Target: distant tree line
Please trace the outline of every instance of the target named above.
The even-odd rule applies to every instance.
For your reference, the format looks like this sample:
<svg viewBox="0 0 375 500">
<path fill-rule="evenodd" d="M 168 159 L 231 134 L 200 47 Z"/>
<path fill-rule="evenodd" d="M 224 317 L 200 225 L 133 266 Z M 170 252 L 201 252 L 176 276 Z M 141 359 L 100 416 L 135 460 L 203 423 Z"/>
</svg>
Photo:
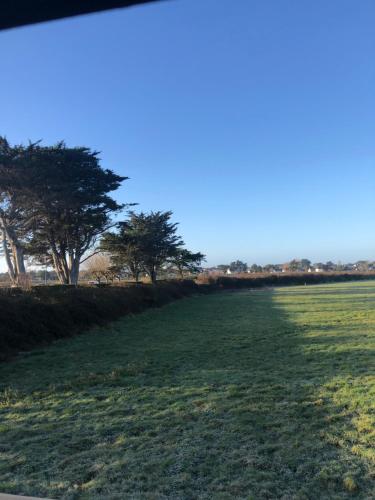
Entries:
<svg viewBox="0 0 375 500">
<path fill-rule="evenodd" d="M 12 284 L 19 284 L 26 272 L 26 259 L 32 259 L 33 265 L 41 265 L 53 270 L 59 281 L 64 284 L 77 284 L 81 264 L 100 251 L 106 252 L 111 262 L 112 272 L 129 269 L 136 280 L 141 270 L 145 270 L 154 283 L 162 266 L 172 265 L 181 271 L 198 269 L 204 257 L 201 253 L 193 253 L 184 248 L 182 239 L 176 235 L 177 225 L 170 221 L 173 212 L 153 212 L 149 214 L 130 212 L 129 219 L 116 223 L 113 217 L 127 209 L 129 205 L 120 204 L 111 195 L 127 178 L 101 166 L 98 152 L 85 147 L 67 147 L 63 141 L 51 146 L 43 146 L 40 142 L 13 146 L 4 137 L 0 137 L 0 232 L 1 254 L 5 259 Z"/>
<path fill-rule="evenodd" d="M 271 264 L 263 265 L 253 264 L 249 266 L 246 263 L 239 260 L 234 261 L 229 264 L 221 264 L 214 268 L 210 268 L 210 271 L 216 271 L 223 272 L 227 274 L 252 273 L 266 273 L 289 272 L 331 272 L 350 271 L 367 272 L 375 270 L 375 261 L 360 260 L 354 263 L 336 263 L 329 261 L 325 263 L 319 262 L 314 263 L 308 259 L 303 258 L 301 259 L 294 259 L 289 262 L 281 264 Z"/>
</svg>

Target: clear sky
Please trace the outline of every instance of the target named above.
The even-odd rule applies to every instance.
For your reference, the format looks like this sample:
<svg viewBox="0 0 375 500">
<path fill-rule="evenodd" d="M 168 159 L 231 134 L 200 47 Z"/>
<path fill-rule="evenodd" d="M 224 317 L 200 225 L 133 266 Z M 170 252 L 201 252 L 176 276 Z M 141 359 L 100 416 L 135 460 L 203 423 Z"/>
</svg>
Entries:
<svg viewBox="0 0 375 500">
<path fill-rule="evenodd" d="M 85 145 L 100 150 L 103 165 L 131 178 L 116 195 L 123 202 L 138 202 L 142 210 L 172 210 L 188 247 L 206 253 L 210 266 L 239 258 L 250 263 L 282 262 L 300 256 L 317 261 L 375 259 L 375 2 L 371 0 L 173 0 L 157 4 L 97 14 L 1 32 L 0 133 L 13 142 L 42 139 L 47 144 L 63 139 L 70 145 Z"/>
</svg>

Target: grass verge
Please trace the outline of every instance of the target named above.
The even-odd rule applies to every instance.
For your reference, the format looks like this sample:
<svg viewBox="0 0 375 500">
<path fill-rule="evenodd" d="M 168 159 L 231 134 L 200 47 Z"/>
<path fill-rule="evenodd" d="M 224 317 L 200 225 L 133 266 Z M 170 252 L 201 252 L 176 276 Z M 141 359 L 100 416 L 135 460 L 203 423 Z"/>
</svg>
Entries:
<svg viewBox="0 0 375 500">
<path fill-rule="evenodd" d="M 61 341 L 0 366 L 0 491 L 69 499 L 166 498 L 335 499 L 375 497 L 374 436 L 375 399 L 374 353 L 375 343 L 375 283 L 364 282 L 332 285 L 214 294 L 203 297 L 193 297 L 135 316 L 130 316 L 92 333 Z"/>
</svg>

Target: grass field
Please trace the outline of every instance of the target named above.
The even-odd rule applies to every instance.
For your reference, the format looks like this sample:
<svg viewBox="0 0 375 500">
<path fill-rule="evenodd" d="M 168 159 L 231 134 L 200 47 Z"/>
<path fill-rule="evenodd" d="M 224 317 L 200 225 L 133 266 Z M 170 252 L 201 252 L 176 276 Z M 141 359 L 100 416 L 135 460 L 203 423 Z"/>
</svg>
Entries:
<svg viewBox="0 0 375 500">
<path fill-rule="evenodd" d="M 119 499 L 233 499 L 316 499 L 375 498 L 375 282 L 361 282 L 255 291 L 227 292 L 185 299 L 143 314 L 126 318 L 112 325 L 32 353 L 0 367 L 0 491 L 60 498 Z"/>
</svg>

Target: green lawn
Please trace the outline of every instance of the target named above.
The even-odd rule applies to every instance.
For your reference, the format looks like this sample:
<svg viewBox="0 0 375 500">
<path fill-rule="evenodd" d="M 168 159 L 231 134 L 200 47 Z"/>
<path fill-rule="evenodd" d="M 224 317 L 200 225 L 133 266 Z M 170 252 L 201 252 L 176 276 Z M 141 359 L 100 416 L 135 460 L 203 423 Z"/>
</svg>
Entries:
<svg viewBox="0 0 375 500">
<path fill-rule="evenodd" d="M 124 319 L 108 327 L 33 352 L 0 367 L 0 491 L 58 498 L 121 499 L 233 499 L 316 499 L 375 498 L 375 282 L 364 282 L 216 294 L 185 299 L 162 308 Z"/>
</svg>

